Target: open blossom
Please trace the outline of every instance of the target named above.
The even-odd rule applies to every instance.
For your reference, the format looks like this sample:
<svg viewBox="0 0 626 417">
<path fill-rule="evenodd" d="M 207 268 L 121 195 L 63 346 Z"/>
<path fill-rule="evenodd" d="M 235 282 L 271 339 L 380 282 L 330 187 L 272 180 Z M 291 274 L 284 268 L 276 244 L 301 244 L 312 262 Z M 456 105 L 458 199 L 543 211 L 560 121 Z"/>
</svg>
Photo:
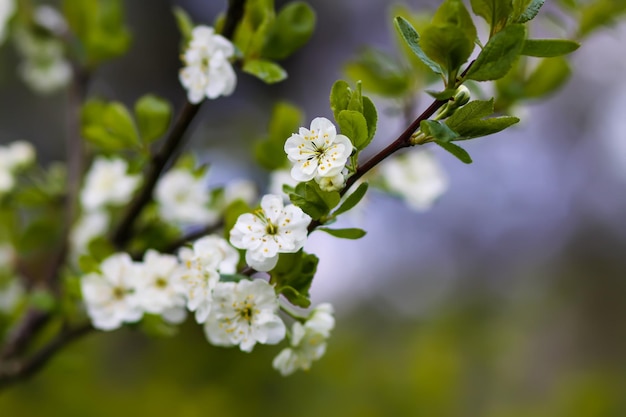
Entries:
<svg viewBox="0 0 626 417">
<path fill-rule="evenodd" d="M 98 211 L 88 212 L 83 214 L 78 221 L 72 228 L 70 232 L 69 239 L 73 255 L 79 255 L 88 251 L 89 244 L 99 236 L 104 236 L 108 230 L 109 222 L 110 222 L 108 214 L 105 211 Z"/>
<path fill-rule="evenodd" d="M 307 228 L 311 218 L 298 207 L 291 205 L 283 206 L 282 196 L 269 194 L 263 197 L 261 201 L 261 208 L 253 213 L 245 213 L 240 216 L 230 233 L 230 240 L 233 246 L 246 250 L 246 262 L 252 267 L 260 271 L 268 271 L 274 268 L 278 260 L 279 253 L 294 253 L 302 248 L 307 238 Z"/>
<path fill-rule="evenodd" d="M 251 352 L 256 343 L 269 344 L 275 344 L 279 342 L 285 337 L 286 329 L 284 323 L 277 314 L 278 308 L 278 299 L 273 288 L 265 281 L 258 279 L 254 281 L 244 280 L 237 282 L 219 282 L 213 290 L 214 305 L 209 318 L 205 324 L 205 332 L 209 341 L 213 344 L 220 346 L 229 346 L 238 345 L 242 351 Z"/>
<path fill-rule="evenodd" d="M 381 166 L 380 171 L 386 184 L 391 191 L 400 195 L 412 209 L 419 211 L 424 211 L 431 207 L 435 200 L 443 194 L 448 189 L 448 179 L 441 167 L 430 153 L 419 151 L 413 151 L 387 161 Z"/>
<path fill-rule="evenodd" d="M 161 254 L 153 250 L 148 250 L 145 255 L 143 261 L 139 266 L 139 274 L 137 280 L 137 302 L 145 312 L 153 314 L 161 314 L 166 320 L 176 323 L 180 322 L 185 318 L 186 314 L 185 306 L 186 302 L 185 298 L 176 283 L 181 268 L 182 268 L 177 258 L 173 255 Z"/>
<path fill-rule="evenodd" d="M 327 118 L 319 117 L 313 120 L 309 129 L 302 127 L 286 141 L 284 148 L 289 160 L 294 164 L 291 171 L 292 177 L 299 182 L 306 181 L 316 178 L 317 183 L 323 177 L 334 177 L 343 170 L 352 152 L 353 148 L 349 138 L 336 132 L 336 127 Z"/>
<path fill-rule="evenodd" d="M 25 141 L 16 141 L 4 146 L 0 146 L 0 194 L 10 191 L 15 185 L 15 172 L 21 168 L 32 164 L 35 158 L 35 151 L 32 145 Z"/>
<path fill-rule="evenodd" d="M 11 18 L 15 12 L 16 8 L 16 4 L 15 0 L 0 0 L 0 45 L 2 44 L 6 36 L 8 23 Z"/>
<path fill-rule="evenodd" d="M 189 102 L 196 104 L 206 97 L 211 99 L 232 94 L 236 85 L 236 75 L 229 60 L 234 54 L 234 47 L 230 41 L 215 32 L 213 28 L 206 26 L 198 26 L 192 30 L 192 38 L 183 56 L 185 66 L 180 72 L 179 77 L 182 85 L 187 89 Z"/>
<path fill-rule="evenodd" d="M 239 261 L 239 254 L 221 237 L 212 235 L 201 238 L 195 242 L 192 248 L 181 248 L 178 255 L 182 263 L 178 281 L 179 291 L 185 294 L 188 309 L 195 312 L 195 318 L 198 323 L 205 322 L 210 313 L 213 302 L 212 292 L 220 277 L 219 273 L 233 274 L 236 270 L 236 266 Z"/>
<path fill-rule="evenodd" d="M 326 342 L 335 323 L 333 315 L 333 307 L 329 304 L 325 303 L 320 305 L 313 311 L 304 325 L 299 322 L 293 323 L 290 339 L 290 347 L 283 349 L 275 358 L 272 366 L 284 376 L 290 375 L 298 369 L 309 370 L 312 362 L 322 357 L 326 349 Z"/>
<path fill-rule="evenodd" d="M 155 201 L 157 202 L 160 215 L 167 221 L 185 224 L 204 224 L 213 222 L 217 220 L 217 214 L 208 208 L 209 200 L 209 193 L 203 178 L 196 178 L 190 171 L 183 169 L 174 169 L 169 171 L 160 179 L 155 190 Z"/>
<path fill-rule="evenodd" d="M 136 285 L 141 274 L 137 264 L 133 263 L 129 255 L 124 253 L 118 253 L 111 256 L 103 261 L 100 267 L 102 273 L 91 273 L 83 277 L 81 281 L 81 288 L 87 311 L 94 327 L 103 330 L 113 330 L 119 327 L 125 322 L 136 322 L 142 317 L 143 311 L 138 302 L 136 291 Z"/>
<path fill-rule="evenodd" d="M 127 174 L 128 166 L 125 160 L 121 159 L 107 159 L 99 156 L 93 163 L 87 175 L 80 197 L 81 203 L 85 209 L 91 211 L 99 209 L 107 205 L 121 205 L 129 201 L 133 193 L 139 184 L 139 176 Z"/>
</svg>

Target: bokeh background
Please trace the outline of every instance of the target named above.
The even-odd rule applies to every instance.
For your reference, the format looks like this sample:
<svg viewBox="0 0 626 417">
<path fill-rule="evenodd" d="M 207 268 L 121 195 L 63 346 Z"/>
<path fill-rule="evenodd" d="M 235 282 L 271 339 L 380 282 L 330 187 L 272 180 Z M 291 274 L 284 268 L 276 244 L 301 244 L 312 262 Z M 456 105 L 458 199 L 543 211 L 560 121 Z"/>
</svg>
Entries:
<svg viewBox="0 0 626 417">
<path fill-rule="evenodd" d="M 65 349 L 37 376 L 0 394 L 0 417 L 61 416 L 282 416 L 575 417 L 617 417 L 626 415 L 626 97 L 625 24 L 620 24 L 589 37 L 573 58 L 574 75 L 564 89 L 541 103 L 528 103 L 518 110 L 524 122 L 503 133 L 466 144 L 475 162 L 468 167 L 435 149 L 450 178 L 450 189 L 429 212 L 416 213 L 394 198 L 374 191 L 347 223 L 369 231 L 361 241 L 340 241 L 315 233 L 305 248 L 321 257 L 320 268 L 312 289 L 314 302 L 332 301 L 337 311 L 337 325 L 325 355 L 310 371 L 283 378 L 270 367 L 277 347 L 258 346 L 252 354 L 213 347 L 205 341 L 201 328 L 189 321 L 174 338 L 155 339 L 130 329 L 91 334 Z M 253 179 L 262 189 L 268 174 L 254 167 L 249 145 L 265 131 L 273 102 L 285 99 L 303 108 L 309 120 L 317 116 L 331 117 L 327 96 L 334 80 L 343 77 L 342 66 L 367 43 L 394 53 L 389 0 L 313 0 L 319 27 L 311 42 L 285 64 L 290 79 L 270 87 L 242 74 L 235 95 L 205 103 L 195 124 L 190 142 L 212 166 L 210 179 L 215 185 L 234 177 Z M 179 37 L 170 9 L 175 3 L 188 11 L 196 22 L 211 23 L 227 1 L 134 1 L 125 2 L 134 43 L 129 54 L 100 68 L 89 92 L 130 104 L 147 91 L 162 95 L 181 106 L 185 94 L 177 82 Z M 16 76 L 17 57 L 10 44 L 0 49 L 0 143 L 26 138 L 37 144 L 41 161 L 63 160 L 64 93 L 42 98 L 29 91 Z M 374 147 L 382 146 L 402 131 L 402 122 L 392 115 L 392 103 L 377 99 L 381 120 Z M 412 0 L 409 7 L 433 9 L 435 4 Z"/>
</svg>

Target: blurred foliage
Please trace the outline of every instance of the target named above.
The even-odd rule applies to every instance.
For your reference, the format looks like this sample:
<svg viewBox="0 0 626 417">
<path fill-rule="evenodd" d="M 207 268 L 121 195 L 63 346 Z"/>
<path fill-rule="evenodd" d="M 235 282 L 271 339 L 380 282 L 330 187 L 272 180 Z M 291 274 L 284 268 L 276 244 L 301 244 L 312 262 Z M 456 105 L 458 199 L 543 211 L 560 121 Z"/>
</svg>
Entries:
<svg viewBox="0 0 626 417">
<path fill-rule="evenodd" d="M 10 389 L 0 397 L 2 416 L 130 416 L 139 415 L 192 417 L 208 415 L 236 416 L 253 415 L 290 416 L 416 416 L 458 417 L 465 416 L 508 417 L 616 417 L 626 414 L 626 362 L 623 355 L 609 355 L 574 341 L 598 325 L 592 318 L 587 322 L 579 321 L 589 300 L 601 295 L 588 290 L 595 284 L 581 280 L 567 280 L 567 286 L 555 285 L 549 293 L 518 291 L 515 300 L 486 296 L 484 291 L 464 292 L 420 319 L 402 317 L 391 313 L 377 300 L 371 300 L 380 307 L 357 310 L 349 317 L 340 317 L 326 356 L 308 373 L 298 373 L 285 379 L 271 369 L 271 360 L 278 350 L 270 346 L 257 346 L 254 355 L 209 346 L 197 325 L 188 322 L 177 336 L 154 343 L 145 336 L 127 329 L 112 334 L 98 333 L 81 340 L 58 356 L 44 372 L 30 381 Z M 626 312 L 618 297 L 610 300 L 615 320 L 623 322 Z M 603 331 L 587 342 L 597 347 L 612 343 L 608 333 Z M 623 291 L 623 285 L 613 280 L 614 291 Z"/>
</svg>

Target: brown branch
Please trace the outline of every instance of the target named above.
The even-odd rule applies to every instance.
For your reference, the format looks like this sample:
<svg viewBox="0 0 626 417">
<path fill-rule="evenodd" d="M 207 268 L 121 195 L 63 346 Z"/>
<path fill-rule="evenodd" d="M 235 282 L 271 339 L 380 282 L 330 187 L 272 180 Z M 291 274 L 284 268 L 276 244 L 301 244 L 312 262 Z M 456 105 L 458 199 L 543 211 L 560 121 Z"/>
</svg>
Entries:
<svg viewBox="0 0 626 417">
<path fill-rule="evenodd" d="M 170 132 L 163 146 L 159 152 L 153 156 L 150 166 L 142 187 L 136 197 L 134 198 L 121 221 L 113 232 L 112 239 L 112 243 L 119 249 L 123 248 L 124 246 L 132 236 L 134 223 L 145 207 L 152 200 L 152 194 L 160 176 L 169 161 L 174 159 L 175 152 L 182 146 L 184 135 L 199 109 L 201 104 L 192 104 L 186 101 L 183 108 L 178 115 L 176 123 Z"/>
<path fill-rule="evenodd" d="M 189 126 L 199 110 L 202 103 L 192 104 L 187 101 L 177 117 L 177 121 L 167 137 L 163 146 L 159 152 L 153 156 L 145 181 L 138 195 L 134 198 L 124 216 L 112 235 L 112 242 L 117 249 L 122 249 L 132 236 L 134 223 L 145 207 L 152 199 L 152 194 L 160 176 L 166 168 L 167 164 L 175 161 L 177 152 L 182 146 L 184 142 L 184 136 Z M 246 0 L 229 0 L 229 4 L 222 33 L 224 37 L 231 39 L 239 23 L 243 17 Z"/>
<path fill-rule="evenodd" d="M 27 359 L 22 360 L 4 361 L 0 362 L 0 390 L 27 378 L 31 376 L 41 369 L 51 358 L 60 349 L 80 337 L 90 332 L 93 329 L 89 323 L 75 328 L 66 328 L 47 344 Z"/>
</svg>

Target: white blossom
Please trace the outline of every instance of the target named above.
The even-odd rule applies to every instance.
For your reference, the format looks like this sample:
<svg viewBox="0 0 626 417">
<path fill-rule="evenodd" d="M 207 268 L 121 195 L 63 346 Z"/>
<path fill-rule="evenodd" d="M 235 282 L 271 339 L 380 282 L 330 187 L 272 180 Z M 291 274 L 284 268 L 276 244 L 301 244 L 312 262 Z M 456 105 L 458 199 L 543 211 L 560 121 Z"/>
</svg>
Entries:
<svg viewBox="0 0 626 417">
<path fill-rule="evenodd" d="M 15 0 L 0 0 L 0 45 L 4 42 L 6 36 L 8 23 L 11 18 L 15 12 L 16 7 Z"/>
<path fill-rule="evenodd" d="M 33 163 L 35 156 L 35 151 L 33 147 L 29 142 L 23 141 L 16 141 L 4 146 L 0 146 L 0 195 L 10 191 L 14 188 L 16 182 L 15 179 L 15 173 L 20 169 Z"/>
<path fill-rule="evenodd" d="M 342 173 L 338 173 L 334 176 L 322 177 L 318 181 L 321 190 L 329 192 L 341 190 L 344 186 L 345 182 L 345 178 Z"/>
<path fill-rule="evenodd" d="M 209 192 L 202 177 L 198 178 L 193 175 L 188 170 L 182 169 L 174 169 L 167 172 L 158 182 L 155 192 L 155 197 L 161 217 L 167 221 L 184 224 L 205 224 L 217 221 L 217 213 L 209 209 Z"/>
<path fill-rule="evenodd" d="M 136 175 L 130 175 L 127 173 L 128 167 L 127 162 L 122 159 L 107 159 L 99 156 L 93 163 L 86 177 L 80 197 L 81 203 L 85 209 L 91 211 L 99 209 L 107 205 L 121 205 L 128 202 L 139 184 L 140 177 Z"/>
<path fill-rule="evenodd" d="M 250 205 L 258 198 L 256 184 L 250 180 L 240 179 L 231 181 L 224 187 L 224 206 L 226 207 L 235 201 L 240 200 Z"/>
<path fill-rule="evenodd" d="M 51 32 L 57 34 L 62 34 L 68 30 L 67 23 L 61 13 L 55 8 L 49 5 L 39 5 L 34 9 L 33 17 L 36 23 Z"/>
<path fill-rule="evenodd" d="M 107 232 L 109 225 L 109 217 L 107 213 L 98 210 L 96 211 L 84 213 L 79 219 L 77 223 L 73 226 L 69 236 L 70 245 L 72 249 L 72 253 L 75 255 L 86 253 L 90 243 L 96 238 L 103 235 Z"/>
<path fill-rule="evenodd" d="M 81 281 L 82 292 L 87 311 L 94 327 L 103 330 L 113 330 L 120 327 L 125 322 L 136 322 L 142 317 L 143 311 L 138 302 L 136 291 L 136 285 L 141 276 L 141 272 L 137 264 L 133 263 L 129 255 L 124 253 L 117 253 L 104 260 L 100 266 L 101 273 L 91 273 L 83 277 Z"/>
<path fill-rule="evenodd" d="M 196 26 L 192 32 L 192 38 L 183 56 L 185 67 L 180 71 L 179 78 L 183 86 L 187 89 L 189 102 L 196 104 L 205 98 L 214 99 L 220 96 L 228 96 L 234 91 L 236 84 L 236 75 L 229 60 L 234 54 L 234 47 L 230 41 L 215 32 L 213 28 L 206 26 Z"/>
<path fill-rule="evenodd" d="M 302 127 L 286 141 L 284 149 L 293 165 L 291 172 L 292 177 L 299 182 L 308 181 L 315 178 L 317 182 L 323 177 L 333 177 L 342 172 L 352 152 L 353 148 L 349 138 L 336 132 L 336 127 L 327 118 L 319 117 L 313 120 L 309 129 Z"/>
<path fill-rule="evenodd" d="M 325 303 L 320 305 L 313 311 L 304 325 L 299 322 L 295 322 L 292 327 L 290 338 L 290 347 L 284 349 L 277 355 L 273 361 L 273 367 L 279 371 L 283 376 L 289 375 L 299 369 L 309 370 L 313 361 L 322 357 L 326 350 L 326 342 L 335 323 L 333 315 L 333 307 L 329 304 Z"/>
<path fill-rule="evenodd" d="M 236 266 L 239 261 L 239 253 L 229 245 L 227 241 L 218 236 L 207 236 L 195 241 L 192 248 L 181 248 L 178 255 L 183 265 L 178 279 L 179 291 L 186 295 L 188 309 L 195 312 L 196 321 L 200 323 L 205 322 L 210 312 L 213 303 L 212 292 L 220 277 L 219 272 L 230 274 L 236 272 Z"/>
<path fill-rule="evenodd" d="M 239 217 L 230 233 L 231 244 L 237 248 L 246 250 L 246 263 L 259 271 L 268 271 L 274 268 L 278 260 L 279 253 L 294 253 L 302 248 L 307 238 L 307 228 L 311 218 L 298 207 L 291 205 L 283 206 L 282 198 L 277 195 L 268 194 L 261 199 L 261 208 L 253 213 L 245 213 Z"/>
<path fill-rule="evenodd" d="M 186 315 L 185 309 L 186 301 L 184 296 L 175 280 L 179 279 L 182 267 L 179 262 L 177 257 L 172 255 L 161 254 L 153 250 L 149 250 L 145 253 L 143 261 L 140 265 L 140 273 L 137 280 L 137 302 L 144 312 L 163 315 L 166 320 L 177 323 L 182 321 Z"/>
<path fill-rule="evenodd" d="M 434 157 L 429 153 L 421 151 L 413 151 L 387 161 L 380 167 L 380 172 L 389 190 L 400 195 L 412 209 L 419 211 L 427 210 L 448 188 L 448 178 Z"/>
<path fill-rule="evenodd" d="M 63 43 L 57 39 L 51 36 L 36 35 L 32 31 L 25 28 L 21 28 L 15 31 L 15 40 L 17 48 L 23 59 L 18 69 L 19 74 L 26 84 L 36 92 L 45 94 L 53 92 L 66 86 L 69 82 L 72 76 L 72 69 L 71 65 L 67 59 L 65 59 Z M 52 23 L 44 20 L 45 24 Z M 45 20 L 51 16 L 44 17 Z"/>
<path fill-rule="evenodd" d="M 208 339 L 211 343 L 220 346 L 229 346 L 238 345 L 242 351 L 251 352 L 256 343 L 269 344 L 275 344 L 281 341 L 285 336 L 286 329 L 284 323 L 277 314 L 278 308 L 278 300 L 273 288 L 266 281 L 258 279 L 253 281 L 245 280 L 237 282 L 221 282 L 216 285 L 213 292 L 214 304 L 209 318 L 205 324 L 205 332 Z"/>
<path fill-rule="evenodd" d="M 11 313 L 17 306 L 23 298 L 25 294 L 25 290 L 24 287 L 19 280 L 15 279 L 11 279 L 9 282 L 3 285 L 0 282 L 0 313 Z"/>
</svg>

